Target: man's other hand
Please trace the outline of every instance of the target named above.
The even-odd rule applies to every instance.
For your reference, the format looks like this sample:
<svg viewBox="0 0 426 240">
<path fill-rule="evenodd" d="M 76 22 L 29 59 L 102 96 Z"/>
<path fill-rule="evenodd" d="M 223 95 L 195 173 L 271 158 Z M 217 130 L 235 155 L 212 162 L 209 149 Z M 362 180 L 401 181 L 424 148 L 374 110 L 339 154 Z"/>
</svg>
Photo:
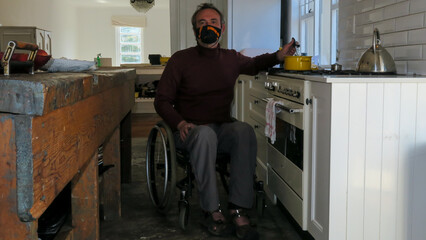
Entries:
<svg viewBox="0 0 426 240">
<path fill-rule="evenodd" d="M 285 56 L 292 56 L 295 54 L 296 50 L 295 46 L 299 44 L 298 43 L 293 37 L 292 40 L 288 43 L 283 46 L 281 50 L 278 51 L 276 55 L 277 55 L 277 59 L 281 62 L 283 62 Z"/>
<path fill-rule="evenodd" d="M 195 125 L 191 123 L 189 123 L 184 120 L 177 125 L 178 131 L 179 129 L 180 136 L 182 141 L 185 141 L 186 137 L 187 137 L 188 133 L 191 129 L 195 127 Z"/>
</svg>

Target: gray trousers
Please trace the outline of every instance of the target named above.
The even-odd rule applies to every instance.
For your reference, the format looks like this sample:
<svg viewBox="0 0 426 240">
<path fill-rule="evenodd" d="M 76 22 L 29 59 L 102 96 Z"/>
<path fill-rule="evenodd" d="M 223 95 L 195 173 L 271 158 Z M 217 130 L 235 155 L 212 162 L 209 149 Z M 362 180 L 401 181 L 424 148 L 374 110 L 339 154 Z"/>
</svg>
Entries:
<svg viewBox="0 0 426 240">
<path fill-rule="evenodd" d="M 195 128 L 190 130 L 187 137 L 183 143 L 177 131 L 174 136 L 177 148 L 184 149 L 189 152 L 192 168 L 198 188 L 200 199 L 201 208 L 206 211 L 213 211 L 218 209 L 219 203 L 219 199 L 216 175 L 216 159 L 217 153 L 228 153 L 231 159 L 230 164 L 229 194 L 228 201 L 243 208 L 251 208 L 253 204 L 254 192 L 253 186 L 254 178 L 253 180 L 256 165 L 257 143 L 254 131 L 250 125 L 243 122 L 236 121 L 234 122 L 218 124 L 199 125 Z"/>
</svg>

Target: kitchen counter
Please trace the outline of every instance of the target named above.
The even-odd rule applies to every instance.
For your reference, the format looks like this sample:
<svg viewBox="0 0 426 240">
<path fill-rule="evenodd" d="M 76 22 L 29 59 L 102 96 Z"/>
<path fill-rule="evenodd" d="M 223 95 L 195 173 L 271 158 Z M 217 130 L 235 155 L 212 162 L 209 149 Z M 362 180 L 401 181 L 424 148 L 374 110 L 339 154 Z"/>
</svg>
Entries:
<svg viewBox="0 0 426 240">
<path fill-rule="evenodd" d="M 304 196 L 308 204 L 306 213 L 307 229 L 316 240 L 372 239 L 424 239 L 426 232 L 424 225 L 426 221 L 426 189 L 423 185 L 426 181 L 426 107 L 426 76 L 407 75 L 311 75 L 281 73 L 267 76 L 271 84 L 270 93 L 280 89 L 285 94 L 285 90 L 300 91 L 300 96 L 306 110 L 303 114 L 305 122 L 304 131 L 308 131 L 305 143 L 310 144 L 306 155 L 309 163 L 304 166 L 305 178 L 309 185 Z M 299 80 L 305 80 L 303 91 L 291 85 Z"/>
<path fill-rule="evenodd" d="M 308 75 L 292 73 L 279 73 L 272 76 L 276 76 L 287 77 L 305 80 L 317 82 L 332 83 L 392 83 L 397 83 L 402 82 L 406 83 L 415 82 L 426 82 L 426 75 Z"/>
<path fill-rule="evenodd" d="M 135 69 L 116 69 L 114 70 L 101 70 L 85 73 L 57 73 L 13 74 L 7 77 L 0 75 L 0 131 L 3 135 L 0 139 L 0 151 L 2 155 L 0 166 L 0 239 L 37 239 L 37 221 L 65 186 L 71 183 L 72 221 L 72 229 L 70 233 L 75 239 L 99 239 L 99 190 L 98 167 L 98 147 L 103 145 L 103 163 L 115 165 L 104 174 L 104 219 L 119 217 L 121 213 L 120 192 L 120 124 L 128 115 L 134 103 L 134 91 Z"/>
</svg>

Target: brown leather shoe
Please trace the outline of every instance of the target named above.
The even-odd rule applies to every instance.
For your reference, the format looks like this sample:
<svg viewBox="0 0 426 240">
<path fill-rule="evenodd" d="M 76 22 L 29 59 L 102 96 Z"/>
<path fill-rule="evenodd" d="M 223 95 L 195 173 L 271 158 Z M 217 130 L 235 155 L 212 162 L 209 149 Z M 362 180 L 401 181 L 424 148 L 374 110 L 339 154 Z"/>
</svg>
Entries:
<svg viewBox="0 0 426 240">
<path fill-rule="evenodd" d="M 232 232 L 231 231 L 229 227 L 226 223 L 225 217 L 223 215 L 220 209 L 212 212 L 204 212 L 204 218 L 202 222 L 202 225 L 207 228 L 208 232 L 213 235 L 216 236 L 224 236 L 228 235 Z"/>
<path fill-rule="evenodd" d="M 259 235 L 257 231 L 250 225 L 250 222 L 246 213 L 246 212 L 240 209 L 235 209 L 237 210 L 231 210 L 232 223 L 233 222 L 234 223 L 236 230 L 236 235 L 238 239 L 249 240 L 257 240 L 259 239 Z"/>
</svg>

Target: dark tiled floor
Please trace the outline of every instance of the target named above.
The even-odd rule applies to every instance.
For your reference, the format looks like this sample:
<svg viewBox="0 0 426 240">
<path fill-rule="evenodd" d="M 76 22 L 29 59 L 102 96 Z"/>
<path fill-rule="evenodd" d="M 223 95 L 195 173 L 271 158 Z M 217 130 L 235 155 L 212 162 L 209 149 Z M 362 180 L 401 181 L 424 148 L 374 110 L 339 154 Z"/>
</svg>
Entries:
<svg viewBox="0 0 426 240">
<path fill-rule="evenodd" d="M 133 138 L 132 149 L 133 160 L 132 165 L 132 183 L 122 185 L 122 219 L 114 221 L 105 221 L 101 222 L 101 240 L 110 240 L 124 239 L 132 240 L 179 239 L 238 239 L 234 236 L 224 237 L 214 237 L 208 234 L 199 224 L 201 216 L 196 192 L 192 195 L 191 203 L 190 228 L 185 232 L 180 229 L 178 223 L 178 209 L 177 205 L 178 195 L 176 191 L 176 201 L 172 202 L 174 205 L 171 209 L 170 213 L 166 216 L 159 214 L 153 206 L 148 194 L 145 177 L 145 146 L 146 138 Z M 297 229 L 291 219 L 286 217 L 285 210 L 281 207 L 272 204 L 267 200 L 267 206 L 263 218 L 258 218 L 255 211 L 251 212 L 252 221 L 256 223 L 257 229 L 262 239 L 287 239 L 291 240 L 306 239 L 311 239 L 304 233 Z M 222 202 L 226 202 L 226 194 L 222 191 L 221 198 Z"/>
</svg>

